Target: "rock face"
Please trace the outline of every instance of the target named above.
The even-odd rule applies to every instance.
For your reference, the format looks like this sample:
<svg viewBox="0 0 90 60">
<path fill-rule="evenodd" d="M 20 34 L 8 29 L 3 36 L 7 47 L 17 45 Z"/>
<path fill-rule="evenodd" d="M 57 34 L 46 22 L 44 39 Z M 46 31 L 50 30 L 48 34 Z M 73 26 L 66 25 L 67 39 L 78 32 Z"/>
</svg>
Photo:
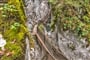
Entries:
<svg viewBox="0 0 90 60">
<path fill-rule="evenodd" d="M 46 46 L 47 48 L 50 52 L 52 56 L 50 56 L 42 45 L 38 40 L 36 37 L 35 41 L 35 48 L 33 48 L 33 52 L 31 56 L 31 60 L 90 60 L 90 47 L 86 47 L 87 43 L 83 37 L 83 39 L 79 39 L 79 37 L 78 37 L 72 33 L 68 31 L 59 31 L 57 27 L 56 30 L 53 32 L 47 32 L 47 36 L 44 32 L 44 34 L 39 31 L 38 32 L 39 35 Z M 42 19 L 45 15 L 45 13 L 47 13 L 49 11 L 47 7 L 46 10 L 43 14 L 43 11 L 39 12 L 41 11 L 39 9 L 42 4 L 43 6 L 42 2 L 44 1 L 48 1 L 46 0 L 25 0 L 25 11 L 27 18 L 27 23 L 26 23 L 29 30 L 31 31 L 33 27 L 34 23 L 35 25 L 34 20 L 37 24 L 38 21 Z M 54 56 L 54 59 L 51 57 Z M 45 26 L 44 28 L 46 29 Z"/>
<path fill-rule="evenodd" d="M 89 53 L 90 47 L 87 47 L 86 49 L 87 42 L 85 42 L 85 39 L 80 39 L 74 35 L 75 34 L 68 32 L 70 31 L 65 31 L 67 32 L 59 33 L 58 36 L 59 39 L 58 40 L 59 49 L 63 52 L 65 57 L 67 57 L 68 60 L 89 60 L 90 58 L 90 51 Z"/>
</svg>

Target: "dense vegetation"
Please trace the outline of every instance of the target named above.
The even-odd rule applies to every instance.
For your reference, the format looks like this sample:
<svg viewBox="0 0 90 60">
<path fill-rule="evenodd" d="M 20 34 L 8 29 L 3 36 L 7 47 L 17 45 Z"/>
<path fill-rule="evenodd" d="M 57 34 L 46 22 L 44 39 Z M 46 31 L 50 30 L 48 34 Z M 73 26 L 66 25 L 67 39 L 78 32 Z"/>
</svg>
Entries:
<svg viewBox="0 0 90 60">
<path fill-rule="evenodd" d="M 63 30 L 65 31 L 68 30 L 74 33 L 80 37 L 82 38 L 86 38 L 87 41 L 90 42 L 90 0 L 49 0 L 50 3 L 52 7 L 52 12 L 53 16 L 52 20 L 53 20 L 51 24 L 51 27 L 53 31 L 55 28 L 55 24 L 58 24 L 58 27 Z"/>
<path fill-rule="evenodd" d="M 5 49 L 3 56 L 1 53 L 2 58 L 1 56 L 0 60 L 21 60 L 25 57 L 23 57 L 25 53 L 24 52 L 25 48 L 24 50 L 25 46 L 24 48 L 25 40 L 24 42 L 26 31 L 27 33 L 27 27 L 26 29 L 25 22 L 26 20 L 25 15 L 23 9 L 23 5 L 22 0 L 11 0 L 1 6 L 0 9 L 0 14 L 1 12 L 0 17 L 0 33 L 4 36 L 2 37 L 6 40 L 6 44 Z"/>
</svg>

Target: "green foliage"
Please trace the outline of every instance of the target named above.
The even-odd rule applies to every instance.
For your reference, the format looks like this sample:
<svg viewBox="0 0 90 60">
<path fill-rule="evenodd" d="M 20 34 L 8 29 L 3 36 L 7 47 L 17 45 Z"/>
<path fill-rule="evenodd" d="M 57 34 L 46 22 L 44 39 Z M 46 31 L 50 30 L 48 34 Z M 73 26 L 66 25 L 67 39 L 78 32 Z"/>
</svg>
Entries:
<svg viewBox="0 0 90 60">
<path fill-rule="evenodd" d="M 24 25 L 25 23 L 26 18 L 24 12 L 24 7 L 23 9 L 24 5 L 22 0 L 11 0 L 8 2 L 8 4 L 12 4 L 16 6 L 18 10 L 19 15 L 21 19 L 21 21 Z"/>
<path fill-rule="evenodd" d="M 6 30 L 5 35 L 4 33 L 4 37 L 6 37 L 6 39 L 11 40 L 15 39 L 20 40 L 24 39 L 24 35 L 26 34 L 27 30 L 25 26 L 16 22 L 12 25 L 11 26 L 9 30 Z"/>
<path fill-rule="evenodd" d="M 18 12 L 14 5 L 4 4 L 5 5 L 0 8 L 2 10 L 1 14 L 2 13 L 1 17 L 2 15 L 2 19 L 7 20 L 9 20 L 13 18 L 14 19 L 18 17 L 19 16 L 15 16 L 19 14 L 17 14 Z"/>
<path fill-rule="evenodd" d="M 8 42 L 6 46 L 6 48 L 8 51 L 6 53 L 9 51 L 13 53 L 12 54 L 11 56 L 6 56 L 6 54 L 0 59 L 2 60 L 19 60 L 19 59 L 23 54 L 22 47 L 21 49 L 21 45 L 22 44 L 18 43 L 13 44 L 12 42 Z M 17 41 L 16 40 L 16 42 L 17 42 Z M 22 59 L 21 58 L 21 60 L 22 60 Z"/>
<path fill-rule="evenodd" d="M 25 38 L 26 33 L 31 41 L 31 37 L 30 34 L 27 34 L 28 31 L 25 25 L 25 21 L 26 19 L 23 9 L 23 4 L 22 0 L 9 0 L 8 3 L 7 3 L 0 7 L 0 14 L 1 12 L 0 17 L 0 33 L 3 34 L 4 37 L 7 42 L 7 43 L 5 47 L 6 51 L 5 53 L 1 58 L 0 56 L 0 60 L 23 60 L 24 56 L 23 58 L 24 54 L 24 43 L 23 42 Z M 8 56 L 5 55 L 9 52 L 12 52 L 12 55 Z"/>
<path fill-rule="evenodd" d="M 38 29 L 41 30 L 39 31 L 43 33 L 44 32 L 44 28 L 43 24 L 39 24 Z"/>
<path fill-rule="evenodd" d="M 88 16 L 84 16 L 82 17 L 84 22 L 88 24 L 90 23 L 90 18 Z"/>
<path fill-rule="evenodd" d="M 51 27 L 54 31 L 55 27 L 55 25 L 59 26 L 59 29 L 62 30 L 66 31 L 67 30 L 71 31 L 77 34 L 78 36 L 87 38 L 87 40 L 90 40 L 89 36 L 90 38 L 90 2 L 89 4 L 90 0 L 49 0 L 50 4 L 51 2 L 52 10 L 53 18 L 51 23 Z"/>
<path fill-rule="evenodd" d="M 49 3 L 55 4 L 57 0 L 49 0 Z"/>
<path fill-rule="evenodd" d="M 20 24 L 16 22 L 16 24 L 15 22 L 12 26 L 11 24 L 11 29 L 14 30 L 18 30 L 20 28 Z"/>
</svg>

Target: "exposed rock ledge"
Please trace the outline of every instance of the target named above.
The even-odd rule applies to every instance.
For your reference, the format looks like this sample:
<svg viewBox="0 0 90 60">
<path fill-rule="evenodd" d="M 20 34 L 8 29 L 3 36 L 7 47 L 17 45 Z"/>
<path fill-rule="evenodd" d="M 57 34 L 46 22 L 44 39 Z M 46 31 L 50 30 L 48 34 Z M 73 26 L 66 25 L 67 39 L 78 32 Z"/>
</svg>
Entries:
<svg viewBox="0 0 90 60">
<path fill-rule="evenodd" d="M 58 40 L 55 32 L 51 33 L 51 36 L 47 39 L 45 39 L 41 38 L 43 39 L 45 44 L 51 53 L 56 59 L 57 60 L 89 60 L 90 58 L 90 47 L 86 47 L 87 43 L 86 41 L 85 43 L 85 39 L 80 39 L 74 35 L 75 34 L 68 32 L 70 31 L 63 32 L 62 30 L 62 33 L 58 33 Z M 37 53 L 41 55 L 36 56 L 39 57 L 37 56 L 41 57 L 42 56 L 43 57 L 48 56 L 48 58 L 44 60 L 47 60 L 54 60 L 50 58 L 50 59 L 49 58 L 49 57 L 46 53 L 42 47 L 39 51 L 38 49 L 39 52 Z M 44 37 L 42 36 L 44 35 L 40 34 L 41 37 Z M 38 45 L 41 46 L 43 45 Z M 39 59 L 42 60 L 44 59 Z M 41 52 L 42 50 L 42 54 Z"/>
<path fill-rule="evenodd" d="M 90 60 L 90 47 L 86 47 L 87 43 L 85 40 L 86 39 L 80 39 L 77 37 L 72 33 L 68 31 L 65 32 L 61 31 L 57 33 L 56 30 L 54 33 L 53 31 L 49 37 L 48 35 L 48 39 L 43 36 L 43 34 L 39 32 L 39 34 L 43 41 L 47 47 L 48 49 L 55 58 L 57 60 Z M 37 42 L 37 38 L 35 41 L 36 43 L 35 44 L 34 55 L 32 55 L 32 60 L 55 60 L 53 59 L 52 58 L 45 50 L 40 43 L 41 42 Z M 31 26 L 29 23 L 29 22 L 33 23 L 30 21 L 32 21 L 34 17 L 34 13 L 33 12 L 34 10 L 33 9 L 37 8 L 39 3 L 43 2 L 41 1 L 43 0 L 34 0 L 37 2 L 33 2 L 32 0 L 27 0 L 25 1 L 26 5 L 26 9 L 25 7 L 26 11 L 26 13 L 28 21 L 27 20 L 27 25 L 30 30 Z"/>
</svg>

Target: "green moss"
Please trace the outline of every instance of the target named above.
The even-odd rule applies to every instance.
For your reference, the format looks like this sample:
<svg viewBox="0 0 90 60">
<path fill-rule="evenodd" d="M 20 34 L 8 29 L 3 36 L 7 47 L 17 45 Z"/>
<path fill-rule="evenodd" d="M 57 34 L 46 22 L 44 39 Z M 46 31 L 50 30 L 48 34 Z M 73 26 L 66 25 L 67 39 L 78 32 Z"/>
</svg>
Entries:
<svg viewBox="0 0 90 60">
<path fill-rule="evenodd" d="M 24 11 L 24 7 L 23 9 L 24 5 L 22 0 L 17 0 L 13 1 L 15 0 L 11 0 L 7 3 L 15 5 L 17 7 L 20 18 L 22 23 L 25 24 L 26 19 Z"/>
<path fill-rule="evenodd" d="M 44 28 L 43 24 L 39 24 L 38 27 L 38 29 L 41 30 L 39 31 L 43 33 L 44 32 Z"/>
<path fill-rule="evenodd" d="M 26 25 L 25 27 L 25 23 L 26 19 L 23 9 L 23 5 L 22 0 L 14 0 L 16 1 L 11 0 L 9 2 L 4 5 L 0 7 L 0 14 L 1 12 L 0 17 L 0 32 L 3 36 L 7 43 L 5 47 L 6 50 L 3 56 L 1 58 L 0 56 L 0 60 L 24 60 L 24 56 L 25 52 L 24 54 L 25 49 L 23 48 L 25 48 L 25 44 L 24 41 L 26 34 L 28 36 L 30 40 L 32 40 L 30 34 L 26 32 L 28 32 Z M 13 53 L 9 56 L 7 56 L 8 51 L 9 52 Z"/>
<path fill-rule="evenodd" d="M 12 55 L 10 56 L 6 56 L 6 54 L 0 59 L 3 60 L 8 60 L 8 59 L 11 60 L 15 60 L 17 58 L 21 58 L 20 57 L 24 55 L 22 54 L 24 54 L 20 45 L 20 43 L 17 43 L 17 40 L 15 44 L 14 44 L 9 41 L 7 41 L 7 43 L 6 47 L 7 51 L 13 52 L 12 53 Z M 6 53 L 7 53 L 7 52 L 6 51 Z M 18 60 L 19 59 L 17 59 L 17 60 Z M 7 58 L 7 59 L 6 59 L 6 58 Z"/>
</svg>

